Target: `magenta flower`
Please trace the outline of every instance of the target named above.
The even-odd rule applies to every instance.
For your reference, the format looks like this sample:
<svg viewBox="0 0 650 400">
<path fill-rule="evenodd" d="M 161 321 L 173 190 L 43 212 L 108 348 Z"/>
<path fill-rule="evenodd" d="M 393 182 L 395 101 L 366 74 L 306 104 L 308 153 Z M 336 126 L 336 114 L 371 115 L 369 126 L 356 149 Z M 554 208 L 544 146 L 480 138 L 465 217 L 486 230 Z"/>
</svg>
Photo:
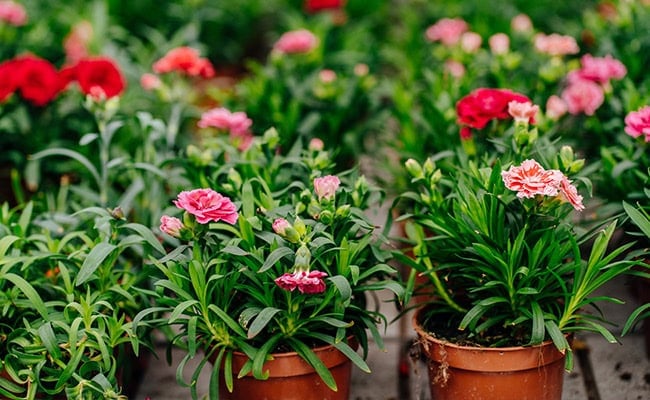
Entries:
<svg viewBox="0 0 650 400">
<path fill-rule="evenodd" d="M 583 113 L 586 115 L 593 115 L 598 108 L 603 104 L 605 97 L 604 92 L 601 86 L 594 82 L 586 80 L 576 80 L 565 88 L 562 93 L 561 96 L 567 105 L 568 112 L 573 115 L 577 115 Z"/>
<path fill-rule="evenodd" d="M 522 162 L 521 166 L 512 166 L 506 171 L 502 171 L 502 178 L 505 186 L 509 189 L 517 192 L 517 197 L 522 198 L 532 198 L 537 195 L 554 196 L 558 195 L 560 183 L 564 176 L 560 171 L 554 170 L 546 170 L 538 163 L 534 160 L 529 159 Z"/>
<path fill-rule="evenodd" d="M 311 32 L 305 29 L 290 31 L 283 34 L 275 44 L 273 48 L 282 53 L 288 54 L 307 53 L 314 49 L 318 44 L 318 38 Z"/>
<path fill-rule="evenodd" d="M 184 226 L 181 220 L 175 217 L 170 217 L 166 215 L 163 215 L 160 220 L 161 223 L 160 228 L 161 231 L 171 236 L 179 238 L 181 230 Z"/>
<path fill-rule="evenodd" d="M 645 106 L 638 110 L 638 111 L 629 112 L 625 118 L 625 132 L 629 135 L 636 138 L 644 134 L 646 142 L 650 142 L 650 106 Z"/>
<path fill-rule="evenodd" d="M 538 105 L 533 105 L 532 102 L 520 102 L 516 100 L 508 102 L 508 112 L 514 119 L 516 123 L 524 123 L 528 126 L 528 123 L 535 124 L 535 117 L 539 109 Z"/>
<path fill-rule="evenodd" d="M 594 57 L 589 54 L 585 54 L 581 59 L 581 68 L 571 73 L 568 78 L 570 82 L 576 79 L 580 79 L 592 81 L 602 85 L 608 84 L 611 79 L 621 80 L 626 75 L 627 71 L 625 65 L 618 60 L 614 59 L 610 54 L 604 57 Z"/>
<path fill-rule="evenodd" d="M 337 189 L 338 189 L 340 185 L 340 181 L 338 177 L 330 175 L 314 179 L 314 189 L 320 201 L 322 198 L 329 199 L 333 198 Z"/>
<path fill-rule="evenodd" d="M 232 112 L 225 108 L 221 107 L 219 108 L 211 109 L 202 114 L 201 118 L 197 125 L 202 128 L 212 127 L 227 132 L 231 135 L 237 137 L 246 137 L 250 136 L 250 128 L 252 124 L 252 120 L 243 112 Z"/>
<path fill-rule="evenodd" d="M 462 34 L 468 31 L 468 24 L 464 20 L 457 18 L 443 18 L 427 28 L 425 35 L 426 39 L 432 42 L 440 41 L 444 46 L 452 46 L 459 42 Z"/>
<path fill-rule="evenodd" d="M 308 272 L 304 271 L 299 271 L 291 274 L 286 273 L 275 279 L 275 283 L 280 287 L 285 290 L 293 291 L 297 288 L 301 293 L 308 294 L 316 294 L 324 292 L 326 288 L 326 285 L 323 279 L 327 274 L 320 271 L 312 271 Z"/>
<path fill-rule="evenodd" d="M 198 223 L 205 224 L 212 221 L 217 222 L 222 220 L 230 224 L 236 224 L 238 217 L 236 207 L 230 199 L 211 189 L 196 189 L 191 191 L 184 191 L 178 194 L 178 198 L 173 202 L 177 207 L 186 211 L 195 216 Z"/>
</svg>

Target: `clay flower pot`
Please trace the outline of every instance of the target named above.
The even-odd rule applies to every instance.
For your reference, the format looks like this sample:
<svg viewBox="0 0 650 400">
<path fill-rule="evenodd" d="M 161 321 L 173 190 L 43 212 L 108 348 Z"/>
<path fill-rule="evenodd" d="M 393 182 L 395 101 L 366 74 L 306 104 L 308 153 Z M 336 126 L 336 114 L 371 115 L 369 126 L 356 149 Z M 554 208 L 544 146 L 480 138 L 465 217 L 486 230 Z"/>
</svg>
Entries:
<svg viewBox="0 0 650 400">
<path fill-rule="evenodd" d="M 537 346 L 525 347 L 487 348 L 481 347 L 461 346 L 442 340 L 436 339 L 424 330 L 419 321 L 420 309 L 413 318 L 413 326 L 418 336 L 420 345 L 427 358 L 432 398 L 438 400 L 462 399 L 467 400 L 527 400 L 541 399 L 548 400 L 561 400 L 564 375 L 564 367 L 565 355 L 558 351 L 551 340 Z"/>
<path fill-rule="evenodd" d="M 338 390 L 333 392 L 321 379 L 312 367 L 295 352 L 273 354 L 273 360 L 265 362 L 264 369 L 269 371 L 269 378 L 265 380 L 259 380 L 250 375 L 234 379 L 233 393 L 229 393 L 222 381 L 219 396 L 220 400 L 348 400 L 350 391 L 351 369 L 351 361 L 342 353 L 331 345 L 327 345 L 313 350 L 329 370 L 335 379 Z M 241 369 L 248 359 L 245 354 L 236 352 L 233 356 L 232 367 L 235 374 Z"/>
</svg>

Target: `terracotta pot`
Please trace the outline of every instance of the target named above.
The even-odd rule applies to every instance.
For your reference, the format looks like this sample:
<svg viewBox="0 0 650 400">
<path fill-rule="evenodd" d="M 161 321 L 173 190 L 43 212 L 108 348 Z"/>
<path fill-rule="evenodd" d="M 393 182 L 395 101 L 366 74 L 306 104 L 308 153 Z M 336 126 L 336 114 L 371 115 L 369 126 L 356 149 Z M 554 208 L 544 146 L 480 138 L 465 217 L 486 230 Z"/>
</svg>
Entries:
<svg viewBox="0 0 650 400">
<path fill-rule="evenodd" d="M 232 394 L 225 388 L 225 384 L 221 383 L 219 397 L 222 400 L 348 400 L 350 391 L 351 367 L 351 361 L 333 346 L 329 345 L 313 349 L 316 354 L 330 371 L 336 382 L 338 390 L 336 392 L 329 389 L 312 367 L 295 352 L 273 354 L 273 360 L 267 361 L 264 366 L 264 370 L 268 370 L 270 374 L 268 380 L 258 380 L 250 375 L 238 379 L 234 377 L 234 386 Z M 243 353 L 233 353 L 233 374 L 236 375 L 248 359 Z"/>
<path fill-rule="evenodd" d="M 413 326 L 418 335 L 420 345 L 428 360 L 431 396 L 435 400 L 561 400 L 564 375 L 564 367 L 565 355 L 558 351 L 551 341 L 536 346 L 526 347 L 487 348 L 456 345 L 452 343 L 436 339 L 425 331 L 419 322 L 420 309 L 413 317 Z"/>
</svg>

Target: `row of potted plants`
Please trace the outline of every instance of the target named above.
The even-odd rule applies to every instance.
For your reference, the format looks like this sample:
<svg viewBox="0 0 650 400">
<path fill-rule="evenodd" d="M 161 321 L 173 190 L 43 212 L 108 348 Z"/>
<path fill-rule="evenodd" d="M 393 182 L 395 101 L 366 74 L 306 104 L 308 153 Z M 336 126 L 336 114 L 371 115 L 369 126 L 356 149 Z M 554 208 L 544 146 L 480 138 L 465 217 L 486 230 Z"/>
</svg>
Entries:
<svg viewBox="0 0 650 400">
<path fill-rule="evenodd" d="M 2 209 L 0 259 L 3 304 L 0 393 L 7 398 L 122 398 L 130 395 L 124 357 L 152 351 L 152 332 L 162 330 L 170 346 L 185 349 L 176 378 L 195 398 L 198 373 L 211 365 L 210 398 L 257 397 L 270 392 L 265 383 L 282 380 L 277 398 L 308 398 L 298 390 L 306 387 L 315 398 L 348 398 L 345 382 L 352 365 L 369 372 L 365 360 L 373 342 L 382 348 L 382 325 L 389 323 L 374 303 L 376 293 L 390 293 L 399 309 L 421 308 L 414 321 L 424 349 L 433 356 L 432 394 L 466 398 L 461 390 L 474 387 L 458 381 L 467 371 L 452 362 L 458 344 L 500 349 L 532 349 L 532 364 L 516 376 L 560 378 L 535 386 L 537 398 L 559 398 L 564 367 L 571 369 L 571 341 L 574 334 L 592 330 L 615 342 L 597 303 L 617 299 L 595 297 L 594 291 L 621 274 L 647 280 L 647 184 L 648 87 L 637 60 L 638 49 L 648 45 L 648 38 L 637 32 L 637 21 L 650 13 L 646 4 L 625 2 L 588 9 L 581 16 L 582 37 L 570 23 L 563 34 L 541 31 L 528 16 L 515 12 L 489 29 L 473 18 L 471 1 L 453 17 L 423 1 L 361 13 L 359 1 L 308 2 L 286 6 L 268 35 L 275 38 L 245 69 L 222 71 L 193 27 L 210 28 L 206 21 L 193 21 L 166 41 L 152 33 L 135 32 L 125 47 L 124 27 L 106 21 L 111 2 L 94 2 L 92 22 L 75 24 L 66 42 L 65 63 L 22 53 L 39 49 L 36 42 L 27 40 L 8 49 L 0 65 L 0 130 L 11 190 Z M 29 24 L 19 3 L 0 2 L 0 35 L 36 35 L 40 20 Z M 286 358 L 279 353 L 293 353 L 310 376 L 292 385 L 275 375 Z M 627 332 L 648 314 L 647 303 L 629 317 Z M 239 13 L 269 15 L 269 9 L 253 1 Z M 393 201 L 385 221 L 372 219 L 387 198 Z M 187 364 L 193 358 L 202 360 L 187 383 L 182 377 Z M 492 398 L 513 398 L 511 381 Z M 592 194 L 606 206 L 591 213 Z M 230 8 L 206 5 L 217 16 Z M 556 368 L 544 373 L 540 357 Z M 390 237 L 395 224 L 404 235 Z M 92 30 L 123 33 L 102 36 Z M 390 17 L 401 22 L 387 27 Z"/>
</svg>

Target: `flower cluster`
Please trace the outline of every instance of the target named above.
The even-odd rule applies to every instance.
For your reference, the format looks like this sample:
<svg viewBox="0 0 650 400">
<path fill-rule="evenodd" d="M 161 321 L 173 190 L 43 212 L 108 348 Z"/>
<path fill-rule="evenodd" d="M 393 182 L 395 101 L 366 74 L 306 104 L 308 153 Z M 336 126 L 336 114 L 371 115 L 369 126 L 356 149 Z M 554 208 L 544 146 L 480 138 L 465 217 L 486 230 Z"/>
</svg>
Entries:
<svg viewBox="0 0 650 400">
<path fill-rule="evenodd" d="M 202 114 L 200 119 L 197 124 L 199 128 L 214 128 L 221 132 L 229 134 L 232 141 L 240 150 L 246 150 L 252 143 L 253 135 L 251 131 L 252 121 L 244 112 L 232 112 L 224 107 L 219 107 L 207 111 Z"/>
</svg>

